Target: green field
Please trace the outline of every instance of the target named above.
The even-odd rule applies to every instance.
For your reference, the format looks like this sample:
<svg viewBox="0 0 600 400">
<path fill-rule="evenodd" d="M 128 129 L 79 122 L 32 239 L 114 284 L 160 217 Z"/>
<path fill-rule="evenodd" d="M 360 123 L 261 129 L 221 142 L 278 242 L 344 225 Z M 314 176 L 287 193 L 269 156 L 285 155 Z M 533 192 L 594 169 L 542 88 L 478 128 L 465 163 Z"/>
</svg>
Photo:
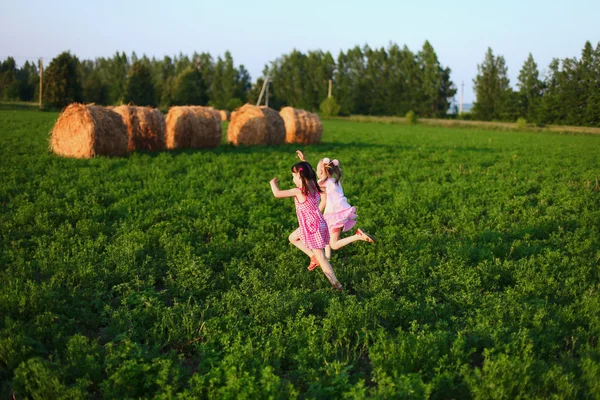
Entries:
<svg viewBox="0 0 600 400">
<path fill-rule="evenodd" d="M 214 149 L 132 154 L 125 158 L 65 159 L 48 152 L 47 136 L 58 114 L 49 112 L 0 110 L 0 398 L 37 398 L 315 398 L 461 398 L 600 398 L 600 137 L 332 121 L 325 121 L 323 143 L 301 148 L 314 166 L 319 157 L 339 158 L 345 174 L 344 187 L 350 203 L 358 207 L 358 226 L 375 237 L 376 243 L 357 242 L 334 253 L 331 263 L 346 291 L 333 293 L 321 271 L 307 272 L 308 258 L 286 241 L 297 225 L 292 199 L 274 199 L 268 181 L 276 175 L 282 188 L 290 188 L 296 146 L 237 148 L 227 145 Z"/>
</svg>

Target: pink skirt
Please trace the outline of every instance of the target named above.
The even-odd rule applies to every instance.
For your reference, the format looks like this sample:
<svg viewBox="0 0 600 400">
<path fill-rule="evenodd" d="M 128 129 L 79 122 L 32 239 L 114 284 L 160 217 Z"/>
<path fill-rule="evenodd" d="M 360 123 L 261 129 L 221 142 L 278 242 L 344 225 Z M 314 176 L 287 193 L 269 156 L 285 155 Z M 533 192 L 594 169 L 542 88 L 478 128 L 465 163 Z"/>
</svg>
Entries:
<svg viewBox="0 0 600 400">
<path fill-rule="evenodd" d="M 355 207 L 351 207 L 344 210 L 333 213 L 322 214 L 328 226 L 330 234 L 336 229 L 341 229 L 342 232 L 346 232 L 355 226 L 357 216 Z"/>
</svg>

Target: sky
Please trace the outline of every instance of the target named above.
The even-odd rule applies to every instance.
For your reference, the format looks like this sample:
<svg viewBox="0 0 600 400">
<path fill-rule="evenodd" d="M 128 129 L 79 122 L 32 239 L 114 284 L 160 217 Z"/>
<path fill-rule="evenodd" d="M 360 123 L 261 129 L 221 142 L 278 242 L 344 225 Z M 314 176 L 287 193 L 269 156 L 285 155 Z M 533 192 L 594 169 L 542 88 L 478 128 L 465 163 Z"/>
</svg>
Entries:
<svg viewBox="0 0 600 400">
<path fill-rule="evenodd" d="M 215 58 L 230 50 L 236 65 L 243 64 L 255 82 L 266 64 L 295 49 L 304 52 L 315 50 L 329 51 L 334 56 L 357 45 L 374 48 L 389 47 L 390 43 L 406 46 L 413 52 L 419 51 L 427 39 L 431 43 L 442 66 L 451 68 L 451 78 L 457 89 L 456 102 L 460 101 L 461 87 L 464 82 L 463 103 L 474 102 L 473 81 L 488 49 L 505 58 L 511 85 L 515 88 L 519 71 L 531 52 L 540 72 L 544 74 L 553 58 L 580 58 L 585 42 L 590 41 L 595 48 L 600 41 L 600 0 L 544 0 L 464 1 L 456 2 L 432 0 L 424 1 L 349 0 L 343 1 L 310 0 L 290 2 L 266 0 L 261 2 L 231 0 L 227 2 L 198 0 L 194 1 L 112 0 L 97 1 L 47 0 L 0 0 L 0 61 L 12 56 L 19 65 L 42 58 L 45 66 L 60 53 L 67 50 L 82 60 L 113 56 L 116 51 L 159 58 L 181 54 L 190 56 L 195 52 L 208 52 Z"/>
</svg>

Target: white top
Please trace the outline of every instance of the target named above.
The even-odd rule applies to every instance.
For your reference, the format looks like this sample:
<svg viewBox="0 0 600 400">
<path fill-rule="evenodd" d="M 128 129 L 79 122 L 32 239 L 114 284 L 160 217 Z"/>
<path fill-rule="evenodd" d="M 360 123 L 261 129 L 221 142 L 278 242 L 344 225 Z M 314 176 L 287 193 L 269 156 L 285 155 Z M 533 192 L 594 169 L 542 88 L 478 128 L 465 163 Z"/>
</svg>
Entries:
<svg viewBox="0 0 600 400">
<path fill-rule="evenodd" d="M 336 184 L 334 178 L 328 178 L 323 184 L 327 196 L 326 199 L 326 206 L 323 214 L 334 213 L 342 211 L 347 209 L 351 207 L 347 201 L 346 197 L 344 196 L 344 192 L 341 183 Z"/>
</svg>

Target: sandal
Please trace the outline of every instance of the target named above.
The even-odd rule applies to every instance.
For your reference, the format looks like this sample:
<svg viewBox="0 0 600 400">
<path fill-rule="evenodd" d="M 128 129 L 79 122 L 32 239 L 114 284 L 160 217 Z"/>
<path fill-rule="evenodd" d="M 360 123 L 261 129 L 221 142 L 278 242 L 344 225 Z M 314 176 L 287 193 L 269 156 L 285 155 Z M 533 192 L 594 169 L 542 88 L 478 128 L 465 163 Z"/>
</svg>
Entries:
<svg viewBox="0 0 600 400">
<path fill-rule="evenodd" d="M 314 255 L 310 257 L 310 262 L 307 268 L 310 272 L 319 266 L 319 264 L 315 256 Z"/>
<path fill-rule="evenodd" d="M 374 239 L 369 235 L 365 233 L 360 229 L 357 229 L 356 232 L 356 234 L 361 236 L 363 239 L 364 240 L 371 243 L 374 243 Z"/>
<path fill-rule="evenodd" d="M 331 289 L 340 293 L 343 292 L 343 288 L 340 282 L 335 282 L 337 283 L 333 284 Z"/>
</svg>

